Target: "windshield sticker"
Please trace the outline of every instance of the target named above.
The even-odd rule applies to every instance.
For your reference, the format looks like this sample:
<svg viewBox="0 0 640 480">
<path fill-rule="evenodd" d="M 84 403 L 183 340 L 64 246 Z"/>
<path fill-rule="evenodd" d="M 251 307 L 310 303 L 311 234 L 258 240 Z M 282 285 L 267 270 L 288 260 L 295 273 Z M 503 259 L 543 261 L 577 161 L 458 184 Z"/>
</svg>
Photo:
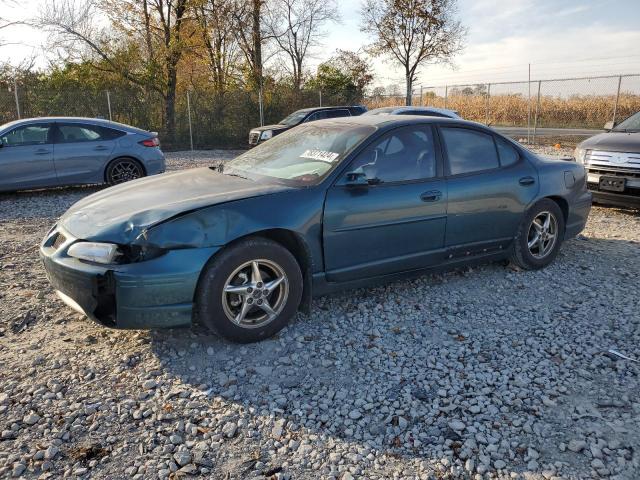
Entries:
<svg viewBox="0 0 640 480">
<path fill-rule="evenodd" d="M 304 158 L 331 163 L 335 162 L 338 157 L 339 157 L 339 153 L 332 152 L 320 150 L 307 150 L 301 154 L 299 158 Z"/>
</svg>

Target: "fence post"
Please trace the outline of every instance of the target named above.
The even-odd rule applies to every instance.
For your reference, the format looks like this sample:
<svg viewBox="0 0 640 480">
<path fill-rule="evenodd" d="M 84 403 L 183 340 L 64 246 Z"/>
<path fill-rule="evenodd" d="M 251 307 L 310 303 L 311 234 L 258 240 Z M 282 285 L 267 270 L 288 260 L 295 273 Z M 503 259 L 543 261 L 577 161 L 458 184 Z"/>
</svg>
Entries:
<svg viewBox="0 0 640 480">
<path fill-rule="evenodd" d="M 112 121 L 112 111 L 110 97 L 110 93 L 107 89 L 106 93 L 108 110 L 109 117 L 109 121 Z"/>
<path fill-rule="evenodd" d="M 539 111 L 540 105 L 541 86 L 541 82 L 539 79 L 538 83 L 537 100 L 535 114 L 534 120 L 533 137 L 533 142 L 534 146 L 536 144 L 536 140 L 537 128 Z"/>
<path fill-rule="evenodd" d="M 192 152 L 194 149 L 193 141 L 192 128 L 191 108 L 190 105 L 190 94 L 188 90 L 187 89 L 186 95 L 187 93 L 187 98 L 188 120 L 189 130 L 190 144 L 190 148 Z"/>
<path fill-rule="evenodd" d="M 620 75 L 618 78 L 617 92 L 614 106 L 613 117 L 612 121 L 615 127 L 616 118 L 617 114 L 617 108 L 618 106 L 620 93 L 622 76 Z"/>
<path fill-rule="evenodd" d="M 420 106 L 424 106 L 423 93 L 423 87 L 421 84 L 420 89 Z"/>
<path fill-rule="evenodd" d="M 323 91 L 319 90 L 319 106 L 322 107 L 322 92 Z"/>
<path fill-rule="evenodd" d="M 263 102 L 262 85 L 261 85 L 258 93 L 259 109 L 260 122 L 260 126 L 264 126 L 264 111 Z"/>
<path fill-rule="evenodd" d="M 485 125 L 489 125 L 489 107 L 490 91 L 491 85 L 489 82 L 487 85 L 487 91 L 485 101 Z"/>
<path fill-rule="evenodd" d="M 21 115 L 19 99 L 18 92 L 17 80 L 14 78 L 14 93 L 15 101 L 17 116 L 18 119 L 21 119 Z"/>
<path fill-rule="evenodd" d="M 448 85 L 445 85 L 445 91 L 444 102 L 444 106 L 445 110 L 447 108 L 448 94 Z"/>
</svg>

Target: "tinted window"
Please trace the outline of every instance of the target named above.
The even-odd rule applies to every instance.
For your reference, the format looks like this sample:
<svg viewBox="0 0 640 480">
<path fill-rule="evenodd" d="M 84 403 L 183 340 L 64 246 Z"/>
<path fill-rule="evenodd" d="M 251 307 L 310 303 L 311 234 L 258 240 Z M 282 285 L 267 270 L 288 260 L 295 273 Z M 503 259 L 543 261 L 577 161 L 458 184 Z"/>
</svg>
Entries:
<svg viewBox="0 0 640 480">
<path fill-rule="evenodd" d="M 330 110 L 326 111 L 327 115 L 326 119 L 327 118 L 336 118 L 341 117 L 350 116 L 350 112 L 346 109 L 338 109 L 336 110 Z"/>
<path fill-rule="evenodd" d="M 436 177 L 436 163 L 432 129 L 426 126 L 412 126 L 398 129 L 388 133 L 361 152 L 351 165 L 349 171 L 359 170 L 363 171 L 369 179 L 376 179 L 382 182 L 391 182 L 415 180 Z"/>
<path fill-rule="evenodd" d="M 516 163 L 519 159 L 519 155 L 516 149 L 506 141 L 496 136 L 496 142 L 500 159 L 501 166 L 508 166 Z"/>
<path fill-rule="evenodd" d="M 32 124 L 19 127 L 7 133 L 2 136 L 2 143 L 6 146 L 19 146 L 45 144 L 48 143 L 49 131 L 49 124 Z"/>
<path fill-rule="evenodd" d="M 317 111 L 312 114 L 307 118 L 306 122 L 316 121 L 319 120 L 329 118 L 328 116 L 328 112 L 326 111 Z"/>
<path fill-rule="evenodd" d="M 460 128 L 449 128 L 443 127 L 441 130 L 449 162 L 449 170 L 452 175 L 474 172 L 491 169 L 498 168 L 499 164 L 496 148 L 492 136 L 475 130 Z"/>
<path fill-rule="evenodd" d="M 110 140 L 117 137 L 114 133 L 122 133 L 105 127 L 85 124 L 58 124 L 58 128 L 57 143 L 71 143 L 95 141 L 106 140 Z"/>
</svg>

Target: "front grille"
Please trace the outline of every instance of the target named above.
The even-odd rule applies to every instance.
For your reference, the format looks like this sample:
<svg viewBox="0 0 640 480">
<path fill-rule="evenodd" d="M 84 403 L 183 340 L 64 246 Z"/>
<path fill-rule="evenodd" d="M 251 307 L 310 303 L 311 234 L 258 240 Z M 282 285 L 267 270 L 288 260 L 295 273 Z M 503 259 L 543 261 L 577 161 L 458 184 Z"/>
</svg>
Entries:
<svg viewBox="0 0 640 480">
<path fill-rule="evenodd" d="M 628 168 L 636 168 L 640 169 L 640 153 L 626 152 L 616 152 L 596 150 L 588 150 L 584 162 L 591 166 L 600 166 Z"/>
<path fill-rule="evenodd" d="M 52 247 L 56 250 L 62 246 L 66 240 L 66 237 L 61 233 L 57 233 L 54 241 L 52 245 Z"/>
<path fill-rule="evenodd" d="M 586 167 L 588 168 L 588 173 L 595 174 L 611 176 L 616 176 L 634 178 L 640 178 L 640 169 L 632 169 L 610 165 L 606 167 L 598 167 L 590 165 Z"/>
<path fill-rule="evenodd" d="M 249 144 L 254 145 L 258 143 L 260 136 L 260 132 L 250 132 L 249 139 Z"/>
</svg>

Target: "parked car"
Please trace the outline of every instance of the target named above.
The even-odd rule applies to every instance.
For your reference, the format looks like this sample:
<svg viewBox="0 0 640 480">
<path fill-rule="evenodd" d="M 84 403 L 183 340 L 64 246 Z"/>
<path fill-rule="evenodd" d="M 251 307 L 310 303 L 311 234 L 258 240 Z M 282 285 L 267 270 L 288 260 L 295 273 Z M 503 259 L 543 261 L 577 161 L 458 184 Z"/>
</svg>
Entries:
<svg viewBox="0 0 640 480">
<path fill-rule="evenodd" d="M 67 117 L 48 117 L 14 121 L 0 126 L 0 164 L 2 168 L 0 179 L 0 191 L 11 191 L 68 185 L 107 183 L 113 185 L 165 171 L 165 159 L 160 147 L 157 134 L 122 124 L 98 119 Z"/>
<path fill-rule="evenodd" d="M 562 242 L 583 231 L 591 205 L 591 194 L 587 191 L 584 168 L 574 162 L 544 160 L 492 130 L 476 123 L 442 118 L 380 115 L 324 120 L 296 127 L 220 166 L 186 170 L 126 183 L 91 195 L 75 204 L 60 218 L 43 241 L 40 252 L 53 287 L 65 302 L 106 326 L 121 328 L 148 328 L 186 326 L 194 319 L 225 337 L 238 342 L 250 342 L 269 337 L 284 327 L 299 307 L 308 310 L 311 296 L 349 287 L 360 287 L 409 275 L 493 260 L 510 259 L 525 270 L 543 268 L 554 260 Z"/>
<path fill-rule="evenodd" d="M 611 121 L 604 125 L 606 132 L 594 136 L 580 143 L 575 150 L 574 155 L 576 161 L 584 165 L 588 173 L 588 187 L 593 193 L 595 202 L 620 206 L 631 206 L 640 207 L 640 112 L 637 112 L 616 126 Z"/>
<path fill-rule="evenodd" d="M 433 107 L 407 106 L 402 106 L 400 107 L 385 107 L 369 110 L 365 115 L 378 115 L 382 114 L 399 115 L 413 115 L 428 116 L 450 118 L 459 119 L 460 117 L 457 111 Z"/>
<path fill-rule="evenodd" d="M 365 106 L 357 105 L 355 106 L 317 107 L 301 109 L 296 111 L 286 117 L 277 124 L 254 128 L 249 132 L 249 145 L 254 146 L 303 123 L 326 119 L 363 115 L 367 110 Z"/>
</svg>

